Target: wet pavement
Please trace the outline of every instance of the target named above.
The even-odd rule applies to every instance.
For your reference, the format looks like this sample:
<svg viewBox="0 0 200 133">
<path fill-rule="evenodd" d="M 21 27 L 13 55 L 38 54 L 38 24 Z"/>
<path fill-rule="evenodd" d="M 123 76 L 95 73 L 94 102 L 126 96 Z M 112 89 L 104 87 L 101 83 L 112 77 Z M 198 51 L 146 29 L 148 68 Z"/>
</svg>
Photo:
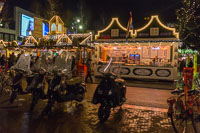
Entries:
<svg viewBox="0 0 200 133">
<path fill-rule="evenodd" d="M 95 84 L 87 84 L 87 92 L 85 100 L 79 104 L 69 102 L 60 104 L 56 104 L 51 118 L 45 117 L 41 117 L 40 114 L 45 105 L 47 101 L 39 101 L 35 109 L 31 114 L 28 112 L 30 104 L 31 95 L 19 96 L 17 101 L 12 105 L 8 103 L 8 97 L 5 96 L 0 98 L 0 133 L 172 133 L 173 131 L 170 120 L 167 115 L 167 107 L 166 100 L 170 95 L 170 90 L 165 90 L 145 88 L 131 87 L 127 87 L 127 100 L 120 110 L 119 107 L 112 110 L 111 114 L 108 120 L 104 123 L 99 122 L 97 114 L 99 105 L 95 105 L 91 104 L 91 100 L 95 89 L 97 85 Z"/>
<path fill-rule="evenodd" d="M 143 79 L 135 79 L 127 78 L 125 79 L 126 81 L 126 85 L 130 87 L 136 87 L 149 88 L 160 89 L 171 90 L 175 89 L 177 85 L 176 84 L 178 83 L 171 81 L 163 80 L 159 80 Z M 102 78 L 100 77 L 93 77 L 94 81 L 96 84 L 100 83 L 100 82 Z M 89 79 L 88 81 L 90 81 Z"/>
<path fill-rule="evenodd" d="M 43 108 L 40 106 L 31 114 L 30 114 L 22 108 L 14 109 L 0 110 L 0 132 L 3 133 L 106 133 L 150 133 L 148 132 L 157 133 L 166 133 L 173 132 L 170 122 L 170 120 L 167 116 L 165 110 L 158 110 L 160 109 L 155 110 L 148 108 L 142 108 L 135 106 L 125 104 L 121 109 L 117 108 L 112 111 L 111 115 L 108 120 L 104 123 L 100 123 L 97 116 L 98 106 L 94 105 L 86 101 L 85 101 L 80 104 L 76 105 L 74 104 L 70 107 L 70 103 L 66 104 L 58 105 L 54 108 L 54 111 L 51 118 L 43 117 L 40 116 L 40 112 Z"/>
</svg>

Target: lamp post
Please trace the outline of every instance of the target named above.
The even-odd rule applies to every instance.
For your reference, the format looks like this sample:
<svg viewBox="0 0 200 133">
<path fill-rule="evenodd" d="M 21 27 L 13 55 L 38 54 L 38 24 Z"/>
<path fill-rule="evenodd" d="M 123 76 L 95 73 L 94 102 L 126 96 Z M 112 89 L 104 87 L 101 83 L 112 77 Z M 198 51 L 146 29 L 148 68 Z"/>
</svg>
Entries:
<svg viewBox="0 0 200 133">
<path fill-rule="evenodd" d="M 80 23 L 80 19 L 76 19 L 78 20 L 75 22 L 77 22 L 76 27 L 76 34 L 78 31 L 78 24 Z"/>
</svg>

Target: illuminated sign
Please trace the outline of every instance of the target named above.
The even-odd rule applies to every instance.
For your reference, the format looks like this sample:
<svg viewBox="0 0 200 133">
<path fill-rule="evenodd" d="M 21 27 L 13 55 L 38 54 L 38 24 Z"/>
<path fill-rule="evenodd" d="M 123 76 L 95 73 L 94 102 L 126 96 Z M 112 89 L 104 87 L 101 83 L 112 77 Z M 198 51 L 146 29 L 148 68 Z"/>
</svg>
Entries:
<svg viewBox="0 0 200 133">
<path fill-rule="evenodd" d="M 4 5 L 4 2 L 0 2 L 0 14 L 2 10 Z"/>
<path fill-rule="evenodd" d="M 47 23 L 42 23 L 43 31 L 43 36 L 47 35 L 49 32 L 49 24 Z"/>
<path fill-rule="evenodd" d="M 29 36 L 30 32 L 33 33 L 34 29 L 34 18 L 31 17 L 23 14 L 21 16 L 21 35 L 24 36 Z"/>
</svg>

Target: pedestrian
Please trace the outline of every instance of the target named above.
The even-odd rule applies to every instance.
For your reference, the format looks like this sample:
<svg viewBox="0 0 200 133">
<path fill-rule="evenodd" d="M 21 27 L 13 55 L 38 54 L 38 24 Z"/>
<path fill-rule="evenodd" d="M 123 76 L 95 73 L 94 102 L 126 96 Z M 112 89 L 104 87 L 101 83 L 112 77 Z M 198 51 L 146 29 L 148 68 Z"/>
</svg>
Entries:
<svg viewBox="0 0 200 133">
<path fill-rule="evenodd" d="M 71 67 L 71 71 L 73 71 L 75 66 L 75 58 L 73 54 L 72 56 L 72 62 Z"/>
<path fill-rule="evenodd" d="M 190 61 L 188 65 L 188 67 L 192 67 L 191 68 L 193 67 L 193 62 L 191 58 Z"/>
<path fill-rule="evenodd" d="M 90 79 L 92 84 L 93 82 L 91 74 L 91 60 L 92 62 L 91 58 L 87 58 L 89 59 L 86 61 L 87 70 L 87 74 L 85 79 L 86 83 L 89 76 Z"/>
<path fill-rule="evenodd" d="M 3 68 L 6 64 L 6 60 L 5 55 L 2 55 L 1 60 L 0 58 L 0 63 Z"/>
</svg>

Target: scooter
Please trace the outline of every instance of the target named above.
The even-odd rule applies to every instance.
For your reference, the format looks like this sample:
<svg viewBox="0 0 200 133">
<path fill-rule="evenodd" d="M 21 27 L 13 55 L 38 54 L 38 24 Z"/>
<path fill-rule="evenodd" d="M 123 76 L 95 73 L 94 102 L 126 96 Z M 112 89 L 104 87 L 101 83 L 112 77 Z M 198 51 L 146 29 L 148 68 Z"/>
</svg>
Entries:
<svg viewBox="0 0 200 133">
<path fill-rule="evenodd" d="M 12 86 L 11 84 L 12 90 L 10 98 L 10 103 L 13 103 L 15 99 L 16 99 L 18 94 L 26 94 L 31 92 L 29 91 L 31 90 L 27 89 L 24 91 L 21 84 L 22 80 L 25 78 L 27 82 L 27 87 L 29 87 L 31 85 L 32 81 L 34 78 L 35 74 L 30 75 L 26 73 L 26 71 L 22 69 L 15 69 L 16 73 L 15 77 L 14 75 Z"/>
<path fill-rule="evenodd" d="M 32 112 L 33 111 L 35 106 L 38 102 L 39 99 L 47 99 L 47 88 L 45 91 L 45 83 L 47 83 L 47 74 L 46 70 L 42 68 L 37 75 L 38 76 L 35 76 L 33 80 L 30 89 L 31 87 L 32 97 L 32 102 L 30 108 L 30 112 Z"/>
<path fill-rule="evenodd" d="M 100 106 L 98 110 L 98 117 L 100 121 L 100 122 L 104 122 L 109 118 L 111 110 L 111 108 L 120 107 L 121 107 L 126 100 L 126 90 L 125 81 L 122 79 L 118 79 L 116 74 L 115 74 L 111 72 L 106 72 L 110 65 L 112 61 L 112 57 L 109 63 L 104 71 L 103 76 L 103 78 L 99 85 L 97 87 L 93 96 L 92 103 L 95 104 L 99 104 L 100 102 Z"/>
<path fill-rule="evenodd" d="M 32 81 L 37 74 L 38 73 L 32 73 L 30 69 L 30 56 L 23 55 L 22 54 L 18 60 L 17 64 L 11 68 L 11 73 L 15 73 L 15 75 L 13 79 L 12 88 L 12 90 L 10 98 L 10 103 L 13 103 L 16 98 L 17 98 L 17 94 L 24 94 L 31 93 L 30 86 L 32 83 Z M 26 79 L 27 84 L 27 88 L 24 90 L 23 91 L 22 84 L 22 80 L 23 80 Z M 39 61 L 34 62 L 37 64 L 38 62 Z"/>
<path fill-rule="evenodd" d="M 61 72 L 57 72 L 54 78 L 50 84 L 48 92 L 48 102 L 46 106 L 42 112 L 42 115 L 46 115 L 50 116 L 52 112 L 52 107 L 54 106 L 55 102 L 61 103 L 75 100 L 76 101 L 80 102 L 84 99 L 86 90 L 85 88 L 86 88 L 84 83 L 82 83 L 82 81 L 81 77 L 71 78 L 73 79 L 67 80 L 66 81 L 67 74 L 65 74 L 64 70 Z"/>
</svg>

